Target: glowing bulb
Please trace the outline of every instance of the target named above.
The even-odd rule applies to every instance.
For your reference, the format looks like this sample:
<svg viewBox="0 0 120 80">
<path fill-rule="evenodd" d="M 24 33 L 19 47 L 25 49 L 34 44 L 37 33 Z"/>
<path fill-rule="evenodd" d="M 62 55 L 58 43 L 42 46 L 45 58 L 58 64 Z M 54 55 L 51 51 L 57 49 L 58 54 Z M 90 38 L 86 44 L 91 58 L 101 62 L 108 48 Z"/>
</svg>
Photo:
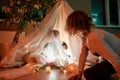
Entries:
<svg viewBox="0 0 120 80">
<path fill-rule="evenodd" d="M 64 72 L 65 75 L 67 71 L 66 70 L 62 71 Z"/>
<path fill-rule="evenodd" d="M 48 65 L 45 69 L 46 72 L 49 73 L 50 73 L 51 69 L 50 65 L 49 67 Z"/>
</svg>

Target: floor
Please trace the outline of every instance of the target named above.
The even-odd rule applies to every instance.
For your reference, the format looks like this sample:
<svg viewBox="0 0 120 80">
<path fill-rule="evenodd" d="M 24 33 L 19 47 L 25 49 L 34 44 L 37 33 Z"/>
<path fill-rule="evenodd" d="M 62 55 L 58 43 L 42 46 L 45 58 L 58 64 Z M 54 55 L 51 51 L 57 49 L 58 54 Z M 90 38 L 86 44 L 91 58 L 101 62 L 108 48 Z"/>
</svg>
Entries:
<svg viewBox="0 0 120 80">
<path fill-rule="evenodd" d="M 55 69 L 54 69 L 49 72 L 49 73 L 44 70 L 42 70 L 37 73 L 35 73 L 27 75 L 20 77 L 19 77 L 14 80 L 67 80 L 68 76 L 59 70 Z"/>
<path fill-rule="evenodd" d="M 30 69 L 29 65 L 25 65 L 25 66 L 18 68 L 13 68 L 2 70 L 0 70 L 0 80 L 67 80 L 69 76 L 70 76 L 74 73 L 67 73 L 63 70 L 59 68 L 55 68 L 47 69 L 48 68 L 41 69 L 35 73 L 34 71 L 33 73 L 33 69 Z"/>
</svg>

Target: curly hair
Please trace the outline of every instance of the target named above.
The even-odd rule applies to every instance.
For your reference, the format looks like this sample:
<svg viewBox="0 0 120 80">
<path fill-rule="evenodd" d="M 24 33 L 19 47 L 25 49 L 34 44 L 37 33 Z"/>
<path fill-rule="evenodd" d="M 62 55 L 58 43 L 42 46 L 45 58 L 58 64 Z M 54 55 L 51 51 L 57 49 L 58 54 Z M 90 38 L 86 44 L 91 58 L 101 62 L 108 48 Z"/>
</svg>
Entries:
<svg viewBox="0 0 120 80">
<path fill-rule="evenodd" d="M 77 11 L 73 11 L 67 18 L 65 29 L 67 31 L 68 31 L 69 34 L 75 34 L 80 31 L 83 30 L 89 32 L 90 32 L 91 27 L 92 23 L 92 19 L 84 12 L 80 10 L 75 10 Z"/>
</svg>

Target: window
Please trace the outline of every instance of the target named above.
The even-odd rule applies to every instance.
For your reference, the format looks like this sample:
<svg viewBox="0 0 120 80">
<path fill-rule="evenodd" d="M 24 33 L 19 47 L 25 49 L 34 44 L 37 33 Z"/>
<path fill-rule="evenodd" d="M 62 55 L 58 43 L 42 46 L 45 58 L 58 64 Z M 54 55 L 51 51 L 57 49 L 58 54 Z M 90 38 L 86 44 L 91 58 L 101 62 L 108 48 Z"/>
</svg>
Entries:
<svg viewBox="0 0 120 80">
<path fill-rule="evenodd" d="M 114 27 L 115 26 L 120 27 L 120 0 L 91 0 L 92 2 L 92 13 L 91 14 L 93 22 L 98 26 L 101 26 L 99 25 L 104 26 L 109 26 L 110 28 L 110 26 Z"/>
</svg>

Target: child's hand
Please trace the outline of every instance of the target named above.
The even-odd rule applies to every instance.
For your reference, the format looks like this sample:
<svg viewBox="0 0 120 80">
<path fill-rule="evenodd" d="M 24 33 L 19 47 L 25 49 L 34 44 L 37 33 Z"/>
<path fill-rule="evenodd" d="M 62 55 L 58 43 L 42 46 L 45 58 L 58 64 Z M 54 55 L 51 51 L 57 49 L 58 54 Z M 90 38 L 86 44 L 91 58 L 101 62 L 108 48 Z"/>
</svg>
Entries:
<svg viewBox="0 0 120 80">
<path fill-rule="evenodd" d="M 81 76 L 78 74 L 76 74 L 74 75 L 67 79 L 70 80 L 81 80 Z"/>
</svg>

